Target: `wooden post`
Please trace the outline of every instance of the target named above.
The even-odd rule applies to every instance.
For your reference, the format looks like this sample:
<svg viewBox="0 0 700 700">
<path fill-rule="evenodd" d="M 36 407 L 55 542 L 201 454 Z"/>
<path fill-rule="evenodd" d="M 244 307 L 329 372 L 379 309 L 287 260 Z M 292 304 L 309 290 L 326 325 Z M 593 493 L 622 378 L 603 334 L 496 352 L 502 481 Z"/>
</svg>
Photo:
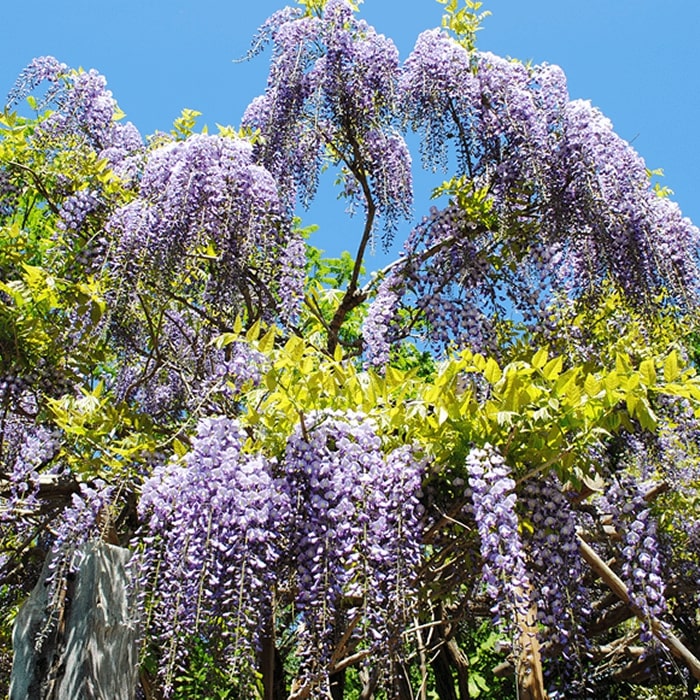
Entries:
<svg viewBox="0 0 700 700">
<path fill-rule="evenodd" d="M 134 593 L 129 586 L 127 565 L 131 555 L 128 550 L 101 542 L 89 542 L 80 549 L 82 559 L 77 571 L 69 576 L 57 610 L 48 610 L 55 618 L 43 642 L 36 646 L 40 633 L 47 629 L 47 608 L 49 604 L 46 581 L 50 573 L 48 562 L 44 567 L 40 581 L 17 615 L 13 631 L 14 654 L 10 690 L 10 700 L 26 700 L 30 698 L 85 700 L 98 697 L 113 700 L 133 700 L 138 674 L 137 631 Z"/>
</svg>

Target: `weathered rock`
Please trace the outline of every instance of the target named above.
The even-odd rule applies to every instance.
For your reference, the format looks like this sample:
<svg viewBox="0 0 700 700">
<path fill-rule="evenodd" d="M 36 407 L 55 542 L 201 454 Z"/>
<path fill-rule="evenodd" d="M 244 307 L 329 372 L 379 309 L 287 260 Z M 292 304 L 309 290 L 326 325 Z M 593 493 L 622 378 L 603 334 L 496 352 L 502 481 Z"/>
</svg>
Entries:
<svg viewBox="0 0 700 700">
<path fill-rule="evenodd" d="M 46 581 L 50 570 L 45 566 L 41 579 L 18 614 L 13 631 L 14 655 L 9 700 L 131 700 L 134 696 L 138 669 L 137 630 L 134 597 L 128 585 L 127 564 L 132 554 L 128 550 L 99 542 L 89 542 L 82 550 L 82 558 L 78 571 L 68 578 L 65 598 L 57 610 L 49 611 Z M 46 626 L 49 613 L 56 616 L 56 622 L 38 646 L 37 640 Z"/>
</svg>

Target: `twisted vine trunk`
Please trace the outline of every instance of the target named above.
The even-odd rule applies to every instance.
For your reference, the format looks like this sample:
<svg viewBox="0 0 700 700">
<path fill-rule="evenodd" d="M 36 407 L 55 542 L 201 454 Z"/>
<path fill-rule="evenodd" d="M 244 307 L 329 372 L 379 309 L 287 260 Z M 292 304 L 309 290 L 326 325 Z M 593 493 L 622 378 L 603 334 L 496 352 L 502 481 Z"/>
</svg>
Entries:
<svg viewBox="0 0 700 700">
<path fill-rule="evenodd" d="M 131 555 L 128 550 L 101 542 L 90 542 L 81 550 L 81 562 L 77 571 L 66 576 L 65 585 L 58 600 L 49 601 L 47 583 L 52 573 L 47 560 L 40 580 L 18 614 L 13 631 L 14 654 L 10 686 L 10 700 L 95 700 L 99 698 L 114 700 L 132 700 L 135 693 L 138 671 L 137 630 L 134 595 L 128 586 L 127 565 Z"/>
<path fill-rule="evenodd" d="M 534 605 L 525 602 L 516 606 L 516 617 L 519 630 L 518 653 L 516 664 L 518 691 L 518 699 L 523 700 L 547 700 L 548 696 L 545 688 L 539 642 L 537 634 L 537 611 Z M 532 597 L 530 586 L 519 591 L 521 601 L 530 601 Z"/>
</svg>

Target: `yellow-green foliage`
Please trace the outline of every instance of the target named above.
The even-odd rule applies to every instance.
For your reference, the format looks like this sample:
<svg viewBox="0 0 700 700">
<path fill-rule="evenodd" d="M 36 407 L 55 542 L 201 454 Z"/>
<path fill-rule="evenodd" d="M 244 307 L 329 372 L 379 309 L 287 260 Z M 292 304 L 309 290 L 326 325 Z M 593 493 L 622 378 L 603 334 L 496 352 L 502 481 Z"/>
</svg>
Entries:
<svg viewBox="0 0 700 700">
<path fill-rule="evenodd" d="M 564 479 L 576 482 L 587 473 L 586 449 L 601 437 L 638 424 L 649 432 L 658 429 L 654 406 L 657 395 L 663 394 L 687 398 L 695 405 L 700 405 L 700 384 L 694 370 L 684 366 L 676 349 L 663 356 L 646 358 L 636 365 L 626 353 L 618 352 L 610 365 L 593 369 L 580 365 L 568 366 L 562 356 L 551 356 L 546 348 L 538 350 L 532 357 L 501 366 L 493 359 L 464 350 L 442 363 L 430 378 L 421 377 L 417 368 L 406 371 L 388 367 L 384 374 L 362 370 L 338 351 L 333 358 L 297 336 L 277 341 L 275 328 L 262 333 L 258 323 L 247 335 L 232 333 L 218 338 L 222 347 L 244 337 L 270 360 L 261 386 L 246 393 L 243 420 L 250 428 L 251 439 L 278 454 L 288 435 L 300 424 L 313 420 L 313 414 L 319 410 L 360 411 L 372 417 L 387 442 L 399 441 L 420 443 L 438 468 L 463 453 L 463 445 L 492 443 L 504 454 L 519 477 L 554 467 Z"/>
</svg>

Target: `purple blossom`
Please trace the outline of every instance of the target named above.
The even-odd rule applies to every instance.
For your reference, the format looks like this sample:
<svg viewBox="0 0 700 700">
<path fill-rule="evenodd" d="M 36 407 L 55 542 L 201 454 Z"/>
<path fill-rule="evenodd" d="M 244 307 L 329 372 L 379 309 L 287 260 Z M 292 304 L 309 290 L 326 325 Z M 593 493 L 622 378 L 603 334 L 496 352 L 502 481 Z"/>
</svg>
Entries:
<svg viewBox="0 0 700 700">
<path fill-rule="evenodd" d="M 256 649 L 267 627 L 272 603 L 272 592 L 283 570 L 281 566 L 290 502 L 273 477 L 273 464 L 261 455 L 244 452 L 245 435 L 236 421 L 221 417 L 201 420 L 191 450 L 181 462 L 175 461 L 159 466 L 143 486 L 139 512 L 145 523 L 144 535 L 149 546 L 144 558 L 140 575 L 151 598 L 151 614 L 156 636 L 160 635 L 168 654 L 161 669 L 168 690 L 175 664 L 181 660 L 185 650 L 176 648 L 179 642 L 197 633 L 217 643 L 218 654 L 240 673 L 246 673 L 254 662 Z"/>
<path fill-rule="evenodd" d="M 473 506 L 473 514 L 479 531 L 483 582 L 487 593 L 494 602 L 492 610 L 496 621 L 501 621 L 513 610 L 526 611 L 530 602 L 524 597 L 530 587 L 516 509 L 515 483 L 503 458 L 489 443 L 482 448 L 472 448 L 466 460 L 466 465 Z"/>
<path fill-rule="evenodd" d="M 306 245 L 300 234 L 291 233 L 286 243 L 280 259 L 279 295 L 280 299 L 280 316 L 284 324 L 291 324 L 297 321 L 304 295 L 304 277 L 302 273 L 306 268 Z"/>
<path fill-rule="evenodd" d="M 251 144 L 244 139 L 194 134 L 184 141 L 167 143 L 151 152 L 141 178 L 139 196 L 113 214 L 107 226 L 117 240 L 115 259 L 128 278 L 135 282 L 139 276 L 159 279 L 161 284 L 183 270 L 183 260 L 197 261 L 202 255 L 208 256 L 210 273 L 206 295 L 228 310 L 240 310 L 243 298 L 258 293 L 258 307 L 266 309 L 272 300 L 269 290 L 277 288 L 276 277 L 285 250 L 284 221 L 281 215 L 276 185 L 268 171 L 253 162 Z M 304 267 L 291 269 L 288 265 L 285 272 L 288 284 L 303 277 Z M 297 297 L 286 300 L 287 305 L 298 303 Z"/>
<path fill-rule="evenodd" d="M 490 351 L 501 321 L 515 310 L 529 329 L 538 330 L 546 324 L 550 307 L 559 293 L 574 297 L 601 294 L 608 281 L 624 292 L 631 303 L 646 309 L 654 306 L 653 296 L 663 291 L 687 306 L 697 303 L 699 230 L 679 214 L 678 207 L 652 189 L 643 161 L 630 145 L 614 133 L 610 122 L 587 102 L 569 99 L 564 75 L 558 67 L 545 64 L 531 67 L 484 52 L 469 52 L 440 29 L 422 33 L 403 67 L 398 84 L 405 121 L 421 134 L 424 166 L 454 170 L 460 185 L 449 203 L 416 226 L 405 244 L 405 266 L 393 270 L 406 278 L 405 298 L 395 305 L 396 317 L 406 307 L 418 308 L 427 322 L 428 339 L 440 347 L 453 343 Z M 415 326 L 416 312 L 404 314 L 408 327 Z M 471 208 L 469 200 L 482 204 Z"/>
<path fill-rule="evenodd" d="M 136 188 L 146 157 L 142 136 L 136 127 L 130 122 L 124 123 L 114 123 L 99 155 L 108 162 L 114 173 L 123 180 L 128 187 Z"/>
<path fill-rule="evenodd" d="M 544 478 L 532 479 L 525 483 L 520 502 L 523 515 L 532 526 L 531 534 L 525 537 L 525 546 L 528 553 L 528 563 L 533 573 L 532 594 L 541 628 L 542 641 L 551 644 L 546 663 L 546 673 L 553 683 L 572 687 L 578 667 L 572 663 L 587 644 L 583 625 L 590 619 L 590 594 L 583 584 L 585 569 L 579 550 L 577 535 L 578 518 L 555 475 L 551 474 Z"/>
<path fill-rule="evenodd" d="M 642 488 L 632 476 L 624 474 L 613 480 L 601 501 L 600 507 L 611 515 L 615 526 L 621 534 L 622 578 L 626 585 L 632 602 L 644 616 L 657 618 L 666 611 L 665 584 L 656 530 L 656 523 L 645 501 Z M 642 622 L 642 641 L 648 641 L 652 638 L 648 622 Z"/>
<path fill-rule="evenodd" d="M 1 470 L 8 482 L 8 493 L 0 514 L 0 522 L 16 523 L 19 513 L 25 514 L 40 510 L 39 489 L 39 474 L 56 456 L 60 447 L 60 434 L 48 426 L 28 424 L 26 420 L 6 418 L 0 438 L 2 460 L 0 464 Z"/>
<path fill-rule="evenodd" d="M 34 59 L 20 74 L 13 89 L 7 97 L 7 107 L 12 106 L 29 95 L 38 86 L 45 81 L 55 84 L 49 89 L 44 101 L 49 101 L 60 88 L 59 84 L 60 80 L 68 71 L 68 67 L 51 56 L 42 56 Z"/>
<path fill-rule="evenodd" d="M 285 488 L 295 506 L 290 545 L 299 584 L 297 606 L 304 622 L 300 652 L 307 674 L 319 673 L 328 662 L 333 651 L 335 634 L 342 634 L 342 629 L 336 629 L 344 596 L 358 599 L 348 617 L 359 615 L 358 633 L 371 630 L 376 644 L 396 654 L 399 631 L 411 608 L 414 591 L 413 581 L 420 554 L 420 518 L 422 513 L 418 498 L 423 469 L 423 463 L 410 447 L 400 447 L 385 455 L 374 425 L 366 415 L 350 413 L 327 414 L 305 416 L 304 426 L 288 439 L 285 460 Z"/>
<path fill-rule="evenodd" d="M 354 16 L 351 6 L 346 0 L 331 0 L 326 5 L 322 16 L 280 17 L 269 28 L 274 51 L 266 95 L 253 101 L 242 118 L 244 126 L 262 133 L 256 151 L 261 163 L 272 172 L 279 183 L 284 201 L 291 207 L 298 197 L 306 205 L 316 192 L 319 171 L 325 159 L 340 167 L 339 180 L 351 206 L 369 207 L 368 195 L 390 231 L 398 217 L 410 215 L 412 196 L 410 157 L 403 138 L 396 127 L 395 102 L 398 73 L 398 51 L 391 41 Z M 359 181 L 366 177 L 364 183 L 371 191 L 366 193 Z"/>
<path fill-rule="evenodd" d="M 396 306 L 399 299 L 399 292 L 396 288 L 397 281 L 390 274 L 381 283 L 362 325 L 362 334 L 365 345 L 366 364 L 378 368 L 385 367 L 389 360 L 390 346 L 389 340 L 390 324 L 394 316 Z"/>
<path fill-rule="evenodd" d="M 150 416 L 164 422 L 177 421 L 184 411 L 191 417 L 217 414 L 228 411 L 233 415 L 239 413 L 242 395 L 245 391 L 258 385 L 269 363 L 265 356 L 243 341 L 236 341 L 219 350 L 213 342 L 219 332 L 200 327 L 197 315 L 183 310 L 182 312 L 168 311 L 164 316 L 159 332 L 159 359 L 145 356 L 137 349 L 131 349 L 131 343 L 139 340 L 148 330 L 141 328 L 131 328 L 120 370 L 111 387 L 119 400 L 131 403 Z"/>
<path fill-rule="evenodd" d="M 60 220 L 57 225 L 59 229 L 65 230 L 78 231 L 82 228 L 87 216 L 98 208 L 100 204 L 99 196 L 97 191 L 84 189 L 78 191 L 73 195 L 65 199 L 61 205 L 60 214 Z"/>
</svg>

